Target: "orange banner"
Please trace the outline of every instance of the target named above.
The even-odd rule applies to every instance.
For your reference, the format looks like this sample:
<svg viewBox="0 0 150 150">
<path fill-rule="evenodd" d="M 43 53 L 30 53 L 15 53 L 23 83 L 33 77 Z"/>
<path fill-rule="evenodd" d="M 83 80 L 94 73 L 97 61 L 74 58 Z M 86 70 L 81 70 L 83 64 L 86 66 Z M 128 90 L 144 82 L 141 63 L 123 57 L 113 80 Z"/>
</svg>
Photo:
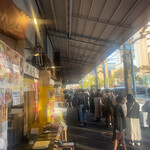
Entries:
<svg viewBox="0 0 150 150">
<path fill-rule="evenodd" d="M 16 6 L 12 1 L 13 0 L 0 0 L 0 30 L 1 30 L 7 34 L 8 34 L 17 38 L 18 39 L 24 39 L 25 37 L 26 30 L 28 25 L 29 18 L 18 8 Z"/>
</svg>

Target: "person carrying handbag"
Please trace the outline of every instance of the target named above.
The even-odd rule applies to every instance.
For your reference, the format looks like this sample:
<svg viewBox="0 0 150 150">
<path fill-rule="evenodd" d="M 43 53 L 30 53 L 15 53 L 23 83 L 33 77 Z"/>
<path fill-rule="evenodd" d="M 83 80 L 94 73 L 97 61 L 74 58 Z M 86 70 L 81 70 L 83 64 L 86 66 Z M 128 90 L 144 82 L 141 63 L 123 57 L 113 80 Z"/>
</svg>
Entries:
<svg viewBox="0 0 150 150">
<path fill-rule="evenodd" d="M 126 126 L 126 135 L 129 140 L 129 144 L 133 146 L 136 144 L 138 146 L 140 146 L 141 136 L 140 120 L 139 117 L 139 104 L 135 101 L 134 97 L 130 94 L 128 94 L 127 97 L 127 111 Z"/>
</svg>

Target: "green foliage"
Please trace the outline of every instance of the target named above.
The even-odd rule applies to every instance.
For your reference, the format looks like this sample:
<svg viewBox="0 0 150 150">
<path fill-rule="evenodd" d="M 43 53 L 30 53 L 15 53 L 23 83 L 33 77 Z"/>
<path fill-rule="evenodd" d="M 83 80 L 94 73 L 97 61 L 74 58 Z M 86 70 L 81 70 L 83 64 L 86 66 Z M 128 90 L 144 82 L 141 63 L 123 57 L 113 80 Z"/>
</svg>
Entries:
<svg viewBox="0 0 150 150">
<path fill-rule="evenodd" d="M 114 78 L 117 78 L 117 80 L 122 81 L 124 80 L 124 68 L 120 68 L 117 70 L 116 71 L 114 75 Z"/>
<path fill-rule="evenodd" d="M 142 65 L 139 69 L 142 70 L 150 70 L 150 66 L 146 65 Z"/>
<path fill-rule="evenodd" d="M 99 83 L 100 87 L 104 87 L 104 80 L 103 80 L 99 78 L 98 81 L 99 79 Z"/>
</svg>

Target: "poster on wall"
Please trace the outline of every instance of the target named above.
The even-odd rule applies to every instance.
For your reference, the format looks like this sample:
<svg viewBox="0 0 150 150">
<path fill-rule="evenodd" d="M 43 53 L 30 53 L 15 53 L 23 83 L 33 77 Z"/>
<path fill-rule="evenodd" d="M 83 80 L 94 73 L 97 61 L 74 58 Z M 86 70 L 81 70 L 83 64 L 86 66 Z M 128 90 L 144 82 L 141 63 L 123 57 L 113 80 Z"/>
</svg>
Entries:
<svg viewBox="0 0 150 150">
<path fill-rule="evenodd" d="M 3 63 L 1 61 L 0 64 L 0 84 L 4 84 L 5 80 L 5 68 Z"/>
<path fill-rule="evenodd" d="M 17 105 L 23 103 L 24 103 L 24 58 L 19 54 L 15 51 L 8 47 L 4 42 L 0 41 L 0 105 L 7 105 L 10 103 L 14 104 L 12 105 Z"/>
<path fill-rule="evenodd" d="M 5 59 L 5 46 L 1 41 L 0 44 L 0 59 Z"/>
<path fill-rule="evenodd" d="M 20 70 L 18 66 L 14 65 L 13 64 L 14 76 L 14 86 L 15 86 L 20 84 Z"/>
<path fill-rule="evenodd" d="M 5 45 L 4 44 L 0 42 L 0 84 L 3 84 L 5 81 L 5 65 L 4 67 L 5 63 Z"/>
<path fill-rule="evenodd" d="M 14 79 L 14 72 L 12 68 L 13 67 L 6 66 L 5 79 L 6 82 L 4 83 L 8 85 L 11 84 L 12 86 Z"/>
<path fill-rule="evenodd" d="M 5 92 L 4 88 L 0 88 L 0 105 L 4 105 L 5 103 Z"/>
<path fill-rule="evenodd" d="M 8 62 L 11 66 L 13 63 L 13 51 L 8 47 L 6 47 L 6 58 L 7 64 Z"/>
<path fill-rule="evenodd" d="M 13 64 L 15 64 L 17 66 L 21 65 L 20 64 L 20 58 L 19 54 L 14 52 L 13 59 Z"/>
<path fill-rule="evenodd" d="M 12 95 L 13 99 L 12 97 L 13 101 L 13 105 L 17 105 L 20 104 L 20 90 L 13 90 Z"/>
<path fill-rule="evenodd" d="M 6 88 L 5 91 L 5 104 L 10 104 L 12 101 L 12 89 L 8 88 Z"/>
<path fill-rule="evenodd" d="M 21 104 L 24 103 L 24 69 L 23 71 L 24 67 L 24 61 L 23 57 L 20 57 L 20 102 Z"/>
</svg>

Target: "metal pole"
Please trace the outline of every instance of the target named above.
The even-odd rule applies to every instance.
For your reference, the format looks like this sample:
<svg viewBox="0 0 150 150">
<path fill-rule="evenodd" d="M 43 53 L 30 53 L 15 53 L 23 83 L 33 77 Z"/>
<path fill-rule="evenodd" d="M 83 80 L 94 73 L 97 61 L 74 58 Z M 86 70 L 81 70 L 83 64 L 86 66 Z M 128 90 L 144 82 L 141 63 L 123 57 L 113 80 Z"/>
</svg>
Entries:
<svg viewBox="0 0 150 150">
<path fill-rule="evenodd" d="M 131 65 L 132 77 L 133 91 L 134 96 L 136 97 L 136 88 L 135 75 L 134 68 L 133 59 L 132 46 L 130 43 L 130 51 L 131 61 Z"/>
<path fill-rule="evenodd" d="M 106 75 L 106 69 L 105 62 L 103 63 L 104 71 L 104 88 L 106 89 L 107 88 Z"/>
</svg>

